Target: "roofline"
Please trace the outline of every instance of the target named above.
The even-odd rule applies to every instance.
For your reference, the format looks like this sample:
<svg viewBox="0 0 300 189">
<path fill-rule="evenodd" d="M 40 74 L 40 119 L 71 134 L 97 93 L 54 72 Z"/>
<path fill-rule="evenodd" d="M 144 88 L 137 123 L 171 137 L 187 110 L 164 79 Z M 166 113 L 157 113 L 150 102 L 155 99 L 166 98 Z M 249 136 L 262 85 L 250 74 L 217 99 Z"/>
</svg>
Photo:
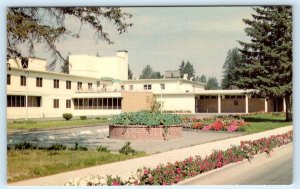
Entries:
<svg viewBox="0 0 300 189">
<path fill-rule="evenodd" d="M 199 82 L 195 81 L 186 80 L 181 78 L 171 78 L 169 79 L 145 79 L 131 80 L 127 80 L 120 82 L 123 83 L 135 83 L 150 82 L 157 82 L 172 81 L 177 81 L 191 83 L 199 85 L 204 85 L 205 87 L 206 83 Z"/>
<path fill-rule="evenodd" d="M 40 73 L 54 75 L 64 76 L 71 77 L 82 78 L 86 79 L 101 80 L 100 78 L 87 77 L 75 75 L 71 75 L 69 74 L 56 72 L 48 71 L 42 71 L 27 69 L 23 69 L 12 67 L 11 66 L 11 70 L 23 72 L 27 71 L 31 72 Z"/>
</svg>

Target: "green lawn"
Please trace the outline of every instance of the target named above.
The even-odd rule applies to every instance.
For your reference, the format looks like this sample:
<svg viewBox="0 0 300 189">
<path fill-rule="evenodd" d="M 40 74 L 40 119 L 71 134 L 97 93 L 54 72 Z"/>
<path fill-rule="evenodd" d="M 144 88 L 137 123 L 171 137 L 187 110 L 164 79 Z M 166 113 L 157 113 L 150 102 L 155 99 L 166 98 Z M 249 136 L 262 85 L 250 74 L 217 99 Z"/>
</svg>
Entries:
<svg viewBox="0 0 300 189">
<path fill-rule="evenodd" d="M 117 154 L 106 152 L 98 152 L 95 150 L 81 151 L 61 150 L 57 151 L 37 150 L 9 150 L 7 156 L 8 182 L 14 182 L 26 179 L 34 178 L 48 175 L 55 174 L 87 167 L 120 161 L 143 156 L 147 155 L 143 152 L 139 152 L 135 155 L 131 155 Z"/>
<path fill-rule="evenodd" d="M 250 127 L 249 125 L 246 129 L 246 133 L 248 134 L 266 131 L 267 130 L 275 129 L 281 127 L 288 126 L 294 124 L 291 122 L 286 122 L 285 120 L 285 116 L 281 115 L 274 115 L 270 113 L 266 114 L 259 114 L 250 116 L 246 116 L 242 117 L 246 122 L 250 123 Z"/>
<path fill-rule="evenodd" d="M 20 129 L 29 130 L 37 130 L 46 129 L 61 128 L 79 126 L 88 126 L 105 125 L 109 124 L 109 120 L 99 119 L 87 119 L 85 120 L 67 120 L 69 121 L 63 120 L 57 120 L 37 121 L 30 121 L 26 123 L 25 121 L 18 123 L 20 122 L 8 122 L 7 125 L 8 130 Z"/>
</svg>

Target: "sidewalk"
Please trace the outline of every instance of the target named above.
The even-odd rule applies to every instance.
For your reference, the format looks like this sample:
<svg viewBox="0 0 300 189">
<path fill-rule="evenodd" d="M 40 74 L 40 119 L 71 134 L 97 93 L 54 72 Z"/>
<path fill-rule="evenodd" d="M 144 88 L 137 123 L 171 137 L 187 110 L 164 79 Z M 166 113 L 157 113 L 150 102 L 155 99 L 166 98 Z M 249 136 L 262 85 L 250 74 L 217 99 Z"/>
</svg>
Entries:
<svg viewBox="0 0 300 189">
<path fill-rule="evenodd" d="M 224 150 L 230 148 L 231 145 L 239 145 L 241 140 L 253 140 L 261 138 L 284 133 L 292 130 L 292 126 L 287 126 L 276 129 L 254 134 L 237 137 L 213 142 L 184 148 L 161 153 L 139 158 L 118 162 L 86 168 L 78 170 L 34 179 L 27 180 L 9 184 L 11 186 L 35 186 L 33 185 L 41 186 L 58 185 L 63 186 L 71 177 L 80 177 L 99 174 L 105 175 L 106 174 L 122 175 L 127 173 L 131 171 L 135 171 L 140 168 L 144 166 L 149 167 L 155 167 L 161 163 L 173 162 L 184 159 L 190 156 L 194 156 L 199 155 L 203 157 L 208 154 L 209 154 L 214 150 Z"/>
</svg>

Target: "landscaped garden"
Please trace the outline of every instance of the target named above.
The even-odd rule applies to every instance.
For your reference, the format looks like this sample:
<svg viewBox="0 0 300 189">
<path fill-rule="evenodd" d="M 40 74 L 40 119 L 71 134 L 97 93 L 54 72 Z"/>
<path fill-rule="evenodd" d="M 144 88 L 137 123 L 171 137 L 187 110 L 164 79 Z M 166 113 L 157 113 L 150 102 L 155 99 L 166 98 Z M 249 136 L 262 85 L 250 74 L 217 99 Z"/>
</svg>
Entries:
<svg viewBox="0 0 300 189">
<path fill-rule="evenodd" d="M 137 152 L 131 148 L 130 143 L 126 143 L 119 151 L 119 153 L 112 153 L 104 146 L 99 146 L 95 149 L 91 150 L 84 146 L 80 146 L 77 142 L 73 148 L 68 148 L 61 144 L 55 144 L 44 149 L 40 149 L 29 143 L 25 142 L 16 145 L 8 150 L 7 155 L 7 160 L 8 182 L 14 182 L 22 180 L 40 177 L 74 170 L 78 169 L 83 168 L 125 160 L 133 158 L 141 157 L 147 155 L 143 152 Z"/>
<path fill-rule="evenodd" d="M 233 163 L 241 161 L 245 159 L 251 160 L 254 155 L 265 153 L 269 154 L 275 148 L 292 142 L 293 138 L 293 133 L 291 131 L 286 133 L 274 136 L 274 135 L 267 138 L 263 138 L 252 141 L 241 141 L 240 145 L 232 147 L 226 150 L 215 151 L 204 158 L 199 156 L 186 158 L 185 160 L 166 164 L 160 164 L 155 168 L 144 167 L 134 172 L 127 175 L 97 175 L 90 177 L 72 178 L 64 185 L 73 186 L 83 185 L 88 186 L 111 185 L 170 185 L 175 184 L 181 181 L 195 176 L 224 166 Z"/>
<path fill-rule="evenodd" d="M 292 122 L 286 122 L 283 114 L 279 113 L 256 113 L 258 114 L 246 115 L 232 115 L 216 116 L 212 118 L 204 118 L 200 119 L 193 117 L 182 117 L 182 121 L 184 128 L 201 130 L 204 131 L 225 131 L 232 132 L 236 131 L 241 132 L 245 132 L 248 134 L 260 132 L 285 126 L 292 125 Z"/>
</svg>

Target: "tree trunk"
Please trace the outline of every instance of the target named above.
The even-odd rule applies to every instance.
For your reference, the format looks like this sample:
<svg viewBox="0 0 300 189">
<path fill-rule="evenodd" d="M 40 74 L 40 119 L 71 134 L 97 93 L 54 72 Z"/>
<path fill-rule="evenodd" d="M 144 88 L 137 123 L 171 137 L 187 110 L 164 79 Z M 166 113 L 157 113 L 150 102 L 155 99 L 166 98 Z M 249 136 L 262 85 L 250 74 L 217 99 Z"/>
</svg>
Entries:
<svg viewBox="0 0 300 189">
<path fill-rule="evenodd" d="M 291 95 L 287 95 L 283 98 L 285 98 L 286 108 L 286 121 L 290 121 L 289 122 L 293 120 L 292 113 L 292 108 L 291 99 Z"/>
</svg>

